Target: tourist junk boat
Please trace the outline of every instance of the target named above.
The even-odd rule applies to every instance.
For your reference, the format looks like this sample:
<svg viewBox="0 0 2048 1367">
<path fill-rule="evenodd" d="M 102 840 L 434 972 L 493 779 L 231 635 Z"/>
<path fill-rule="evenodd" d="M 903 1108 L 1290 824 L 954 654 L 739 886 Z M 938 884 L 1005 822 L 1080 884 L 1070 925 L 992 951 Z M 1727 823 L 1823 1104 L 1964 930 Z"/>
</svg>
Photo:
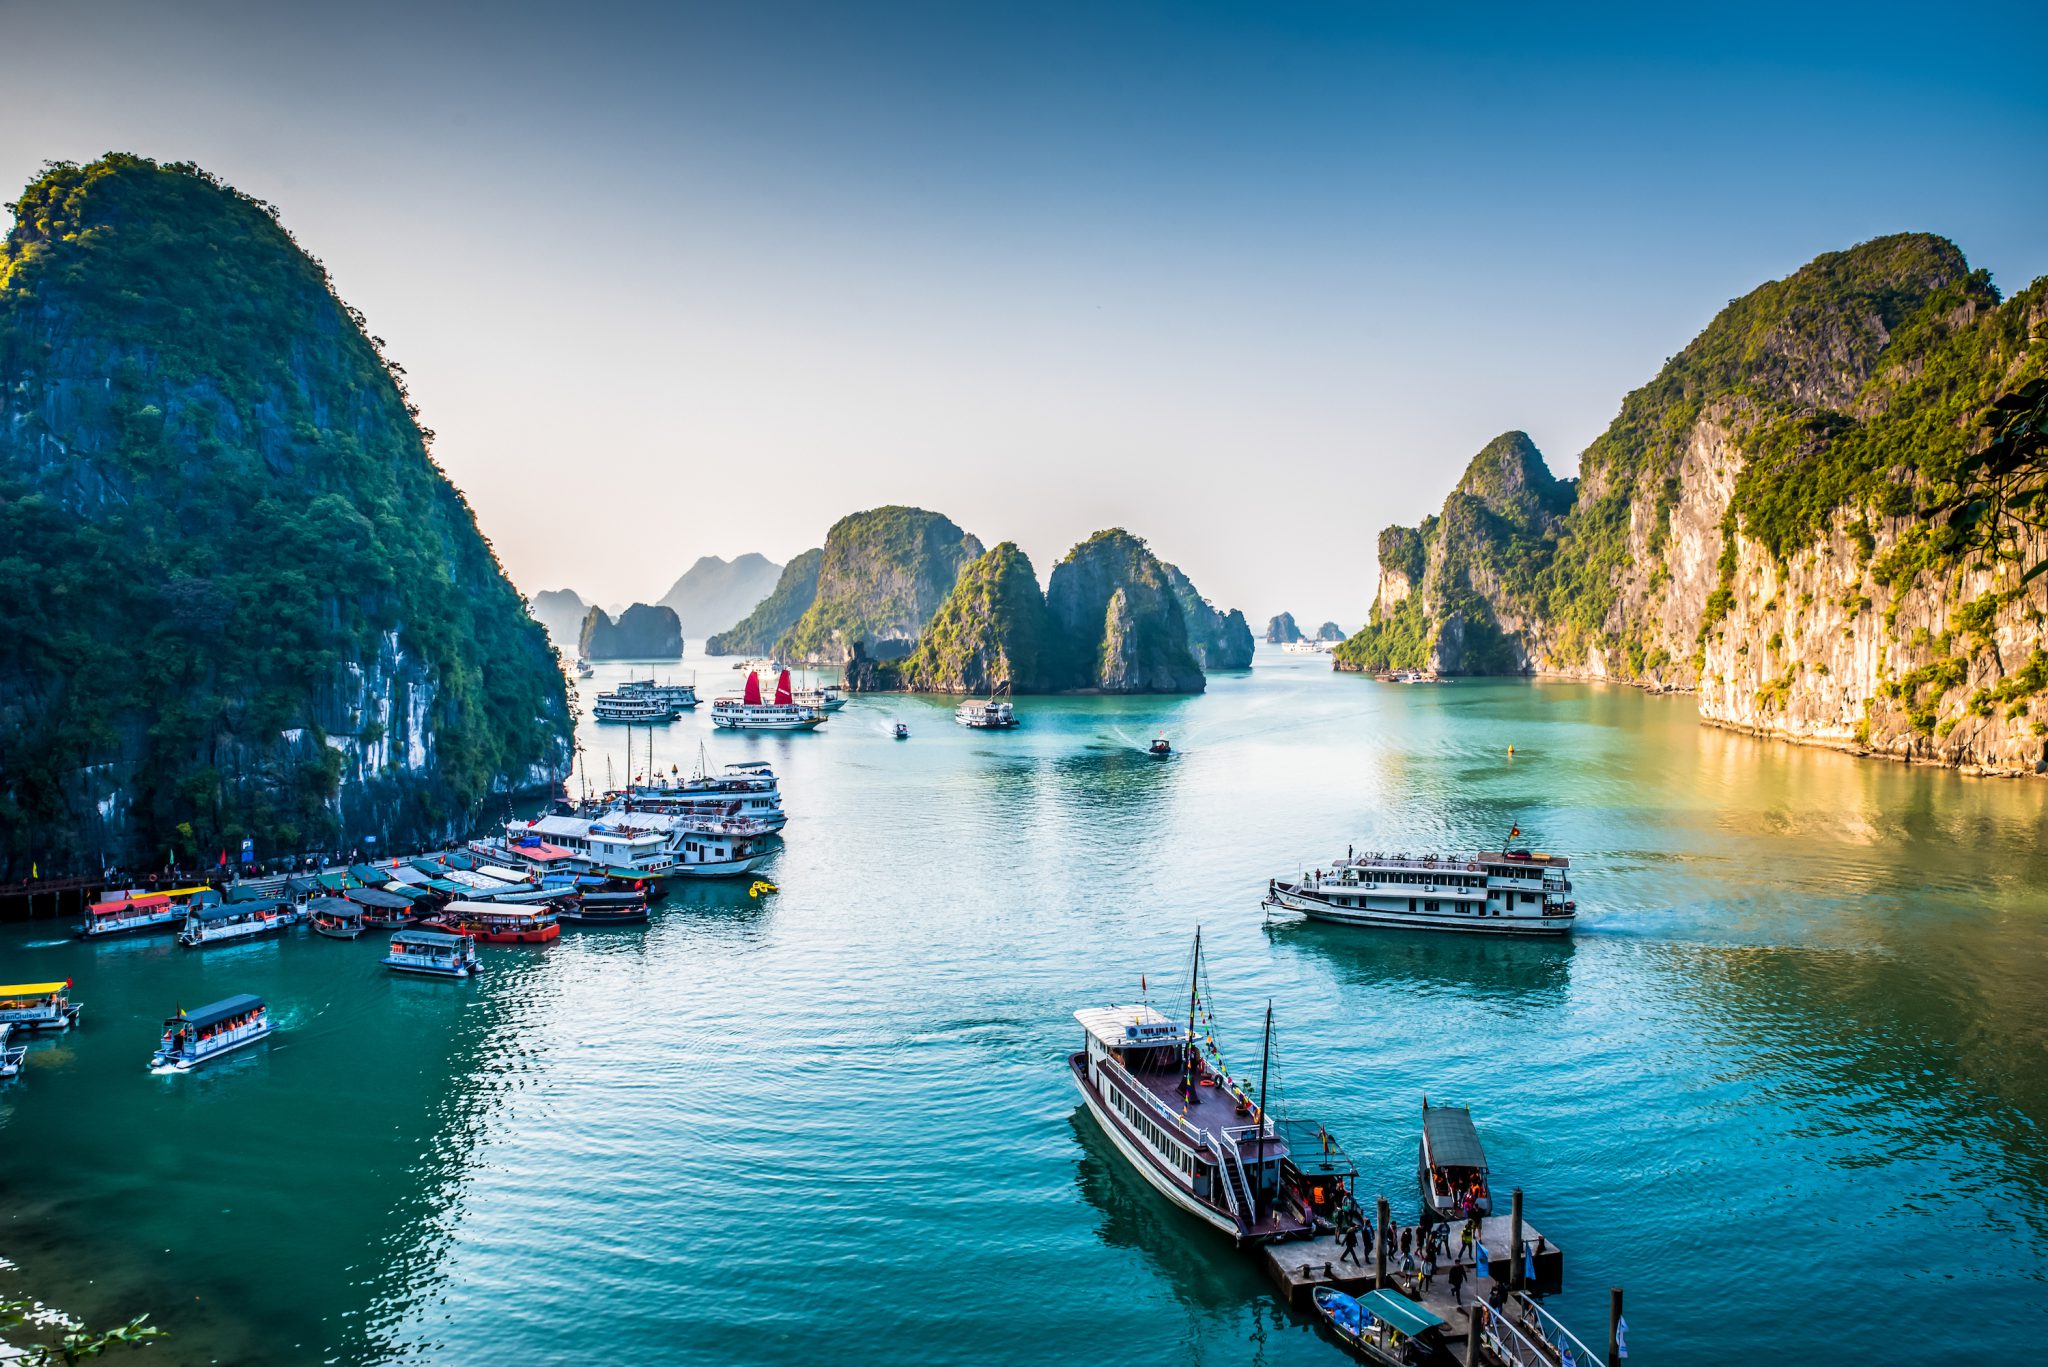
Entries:
<svg viewBox="0 0 2048 1367">
<path fill-rule="evenodd" d="M 971 699 L 960 704 L 954 714 L 957 723 L 975 729 L 1011 729 L 1018 724 L 1012 703 L 1005 701 L 999 701 L 992 697 L 986 700 Z"/>
<path fill-rule="evenodd" d="M 503 944 L 540 944 L 559 938 L 561 929 L 556 910 L 550 906 L 523 906 L 486 902 L 461 900 L 448 903 L 425 928 L 465 937 L 484 943 Z"/>
<path fill-rule="evenodd" d="M 325 937 L 352 940 L 359 937 L 364 929 L 364 908 L 344 898 L 323 897 L 312 899 L 306 907 L 314 933 Z"/>
<path fill-rule="evenodd" d="M 469 977 L 478 971 L 480 960 L 472 939 L 463 935 L 424 930 L 409 929 L 395 932 L 390 939 L 389 952 L 382 962 L 394 971 L 419 975 L 455 978 Z"/>
<path fill-rule="evenodd" d="M 1459 1219 L 1492 1213 L 1487 1162 L 1468 1109 L 1461 1107 L 1431 1106 L 1425 1096 L 1418 1156 L 1418 1179 L 1424 1201 L 1441 1216 Z"/>
<path fill-rule="evenodd" d="M 595 721 L 647 725 L 662 724 L 675 721 L 681 712 L 676 706 L 662 699 L 640 693 L 609 692 L 598 694 L 593 703 L 592 714 Z"/>
<path fill-rule="evenodd" d="M 203 901 L 219 901 L 219 894 L 209 887 L 196 886 L 154 891 L 133 889 L 91 904 L 76 933 L 84 939 L 157 930 L 174 930 L 183 923 L 191 906 Z"/>
<path fill-rule="evenodd" d="M 1074 1013 L 1084 1032 L 1084 1049 L 1069 1056 L 1070 1072 L 1087 1108 L 1124 1159 L 1170 1202 L 1243 1245 L 1311 1236 L 1317 1225 L 1317 1199 L 1330 1211 L 1344 1197 L 1353 1169 L 1325 1132 L 1309 1127 L 1322 1141 L 1299 1155 L 1262 1103 L 1228 1075 L 1215 1051 L 1213 1023 L 1200 1008 L 1198 933 L 1186 1021 L 1170 1019 L 1147 1004 L 1082 1009 Z M 1263 1061 L 1257 1090 L 1265 1091 Z"/>
<path fill-rule="evenodd" d="M 26 1032 L 61 1031 L 76 1025 L 82 1011 L 82 1005 L 70 1001 L 68 994 L 73 984 L 68 980 L 0 986 L 0 1023 Z"/>
<path fill-rule="evenodd" d="M 646 680 L 629 680 L 621 683 L 615 691 L 616 696 L 649 698 L 666 705 L 676 712 L 694 709 L 699 701 L 694 684 L 658 683 L 650 677 Z"/>
<path fill-rule="evenodd" d="M 163 1038 L 148 1067 L 155 1072 L 185 1072 L 266 1038 L 273 1031 L 264 999 L 253 995 L 241 995 L 221 1000 L 191 1012 L 182 1011 L 165 1021 Z"/>
<path fill-rule="evenodd" d="M 238 902 L 195 905 L 190 908 L 183 928 L 177 936 L 179 942 L 189 948 L 232 942 L 278 933 L 296 921 L 296 915 L 281 904 L 269 902 Z"/>
<path fill-rule="evenodd" d="M 14 1026 L 10 1023 L 0 1022 L 0 1078 L 8 1078 L 18 1075 L 22 1069 L 27 1050 L 26 1046 L 12 1046 L 9 1042 Z"/>
<path fill-rule="evenodd" d="M 789 670 L 780 671 L 773 702 L 764 702 L 759 673 L 749 671 L 742 696 L 720 696 L 712 702 L 711 717 L 715 726 L 726 729 L 755 730 L 807 730 L 815 728 L 827 719 L 827 713 L 821 708 L 797 704 L 791 688 Z"/>
<path fill-rule="evenodd" d="M 1446 1322 L 1429 1308 L 1389 1288 L 1380 1288 L 1355 1297 L 1333 1286 L 1321 1285 L 1313 1290 L 1313 1303 L 1320 1318 L 1356 1357 L 1388 1367 L 1409 1367 L 1413 1364 L 1455 1363 L 1455 1354 L 1442 1337 Z M 1540 1367 L 1549 1367 L 1548 1359 Z"/>
<path fill-rule="evenodd" d="M 1271 880 L 1264 905 L 1296 912 L 1313 919 L 1342 924 L 1524 936 L 1555 937 L 1571 933 L 1577 917 L 1566 857 L 1519 850 L 1462 855 L 1353 854 L 1294 882 Z"/>
</svg>

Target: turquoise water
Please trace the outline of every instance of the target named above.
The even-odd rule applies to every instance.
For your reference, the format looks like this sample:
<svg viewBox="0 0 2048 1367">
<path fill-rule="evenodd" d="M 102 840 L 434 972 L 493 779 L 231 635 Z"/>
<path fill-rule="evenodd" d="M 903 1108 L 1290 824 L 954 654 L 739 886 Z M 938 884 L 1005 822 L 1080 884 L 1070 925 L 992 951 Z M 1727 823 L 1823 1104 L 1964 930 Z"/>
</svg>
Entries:
<svg viewBox="0 0 2048 1367">
<path fill-rule="evenodd" d="M 1066 1079 L 1074 1008 L 1173 990 L 1199 923 L 1228 1053 L 1249 1058 L 1270 997 L 1288 1106 L 1328 1123 L 1396 1208 L 1413 1210 L 1415 1123 L 1422 1093 L 1472 1104 L 1501 1183 L 1526 1188 L 1531 1220 L 1566 1250 L 1565 1319 L 1601 1337 L 1609 1284 L 1627 1287 L 1634 1363 L 1718 1363 L 1732 1344 L 1802 1344 L 1817 1361 L 1918 1364 L 1931 1353 L 1916 1312 L 1967 1324 L 1970 1349 L 1996 1355 L 2032 1345 L 2047 1310 L 2048 784 L 1984 781 L 1754 741 L 1696 726 L 1689 701 L 1581 685 L 1382 686 L 1262 649 L 1258 667 L 1190 699 L 1023 699 L 1016 733 L 963 732 L 942 699 L 858 698 L 815 736 L 715 736 L 701 713 L 657 734 L 658 764 L 768 756 L 782 772 L 792 818 L 767 899 L 735 886 L 684 889 L 642 930 L 570 931 L 547 949 L 491 948 L 479 982 L 400 981 L 377 967 L 378 945 L 306 938 L 194 953 L 160 939 L 81 947 L 47 923 L 0 927 L 0 978 L 75 977 L 84 1027 L 35 1046 L 28 1075 L 0 1092 L 0 1281 L 100 1321 L 149 1309 L 174 1334 L 138 1362 L 609 1361 L 680 1363 L 1337 1363 L 1338 1351 L 1274 1301 L 1257 1268 L 1118 1166 Z M 1408 848 L 1497 842 L 1518 821 L 1528 844 L 1573 855 L 1583 924 L 1570 945 L 1493 943 L 1264 921 L 1264 882 L 1359 844 Z M 162 1014 L 239 990 L 267 994 L 284 1028 L 268 1046 L 189 1078 L 142 1072 Z M 585 728 L 591 770 L 626 772 L 624 731 Z M 1162 727 L 1182 751 L 1163 764 L 1137 752 Z"/>
</svg>

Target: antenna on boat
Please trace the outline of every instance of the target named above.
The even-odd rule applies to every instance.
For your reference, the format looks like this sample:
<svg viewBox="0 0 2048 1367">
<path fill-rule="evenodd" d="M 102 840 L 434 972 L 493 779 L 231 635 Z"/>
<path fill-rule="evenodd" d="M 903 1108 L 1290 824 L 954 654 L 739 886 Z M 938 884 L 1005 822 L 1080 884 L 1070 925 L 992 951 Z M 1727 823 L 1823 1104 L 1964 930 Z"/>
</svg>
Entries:
<svg viewBox="0 0 2048 1367">
<path fill-rule="evenodd" d="M 1273 1013 L 1272 1001 L 1270 997 L 1267 1005 L 1262 1053 L 1259 1107 L 1256 1119 L 1257 1155 L 1256 1163 L 1259 1174 L 1259 1185 L 1254 1199 L 1255 1217 L 1264 1218 L 1267 1193 L 1264 1164 L 1267 1118 L 1266 1110 L 1267 1096 L 1267 1081 Z"/>
</svg>

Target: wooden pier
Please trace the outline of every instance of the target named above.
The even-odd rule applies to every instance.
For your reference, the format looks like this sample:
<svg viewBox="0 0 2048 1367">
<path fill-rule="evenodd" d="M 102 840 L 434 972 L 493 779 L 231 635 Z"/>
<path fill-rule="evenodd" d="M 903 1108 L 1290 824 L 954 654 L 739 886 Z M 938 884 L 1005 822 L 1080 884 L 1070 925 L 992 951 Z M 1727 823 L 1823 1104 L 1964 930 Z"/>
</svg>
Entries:
<svg viewBox="0 0 2048 1367">
<path fill-rule="evenodd" d="M 1478 1241 L 1488 1249 L 1490 1277 L 1478 1277 L 1475 1255 L 1460 1251 L 1459 1224 L 1451 1223 L 1450 1259 L 1439 1263 L 1431 1290 L 1417 1294 L 1417 1276 L 1400 1272 L 1399 1237 L 1403 1226 L 1393 1226 L 1386 1266 L 1386 1284 L 1421 1302 L 1447 1322 L 1446 1335 L 1453 1343 L 1464 1343 L 1471 1305 L 1484 1302 L 1497 1281 L 1510 1278 L 1511 1216 L 1482 1217 Z M 1378 1266 L 1369 1233 L 1360 1237 L 1355 1259 L 1343 1260 L 1343 1247 L 1334 1236 L 1261 1246 L 1257 1255 L 1290 1307 L 1312 1314 L 1313 1289 L 1329 1285 L 1353 1295 L 1374 1288 Z M 1534 1257 L 1536 1278 L 1531 1290 L 1547 1294 L 1562 1290 L 1563 1252 L 1525 1219 L 1522 1235 Z M 1460 1261 L 1467 1272 L 1461 1296 L 1454 1298 L 1449 1282 L 1450 1261 Z"/>
</svg>

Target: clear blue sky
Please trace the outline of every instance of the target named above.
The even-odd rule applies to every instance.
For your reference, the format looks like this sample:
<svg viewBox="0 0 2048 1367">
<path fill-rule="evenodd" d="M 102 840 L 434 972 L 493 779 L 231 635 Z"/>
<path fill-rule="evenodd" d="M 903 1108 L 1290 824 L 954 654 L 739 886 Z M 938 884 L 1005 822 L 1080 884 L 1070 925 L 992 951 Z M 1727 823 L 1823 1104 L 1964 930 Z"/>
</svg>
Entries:
<svg viewBox="0 0 2048 1367">
<path fill-rule="evenodd" d="M 1223 604 L 1356 626 L 1370 600 L 1376 530 L 1433 511 L 1473 451 L 1508 427 L 1529 430 L 1561 474 L 1638 386 L 1728 299 L 1825 251 L 1897 229 L 1943 232 L 2009 290 L 2048 270 L 2048 28 L 2042 5 L 1494 7 L 1151 4 L 306 5 L 0 2 L 0 185 L 20 185 L 45 161 L 118 149 L 198 162 L 275 205 L 408 369 L 443 460 L 526 591 L 566 584 L 609 601 L 657 595 L 697 554 L 801 551 L 846 510 L 899 501 L 943 510 L 987 541 L 1018 539 L 1044 573 L 1072 542 L 1104 525 L 1129 525 Z"/>
</svg>

